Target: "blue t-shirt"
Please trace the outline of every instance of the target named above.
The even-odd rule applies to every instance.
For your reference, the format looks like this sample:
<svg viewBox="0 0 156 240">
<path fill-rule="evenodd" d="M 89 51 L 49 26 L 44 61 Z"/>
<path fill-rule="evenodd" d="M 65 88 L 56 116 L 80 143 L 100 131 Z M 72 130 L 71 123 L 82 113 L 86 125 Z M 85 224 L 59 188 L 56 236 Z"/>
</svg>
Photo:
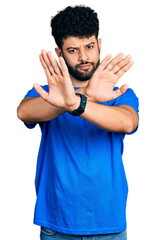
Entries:
<svg viewBox="0 0 156 240">
<path fill-rule="evenodd" d="M 74 117 L 67 112 L 52 120 L 39 123 L 42 134 L 38 156 L 35 182 L 37 197 L 34 216 L 34 223 L 40 226 L 46 227 L 65 234 L 82 235 L 106 234 L 120 232 L 126 229 L 126 205 L 128 188 L 122 159 L 123 149 L 123 141 L 125 134 L 104 130 L 88 122 L 80 117 Z M 126 93 L 114 100 L 100 104 L 111 106 L 116 106 L 124 104 L 131 106 L 138 112 L 138 99 L 132 89 L 128 89 Z M 39 97 L 34 88 L 29 91 L 25 97 Z M 25 124 L 28 128 L 32 128 L 37 124 Z M 41 86 L 48 92 L 48 86 Z"/>
</svg>

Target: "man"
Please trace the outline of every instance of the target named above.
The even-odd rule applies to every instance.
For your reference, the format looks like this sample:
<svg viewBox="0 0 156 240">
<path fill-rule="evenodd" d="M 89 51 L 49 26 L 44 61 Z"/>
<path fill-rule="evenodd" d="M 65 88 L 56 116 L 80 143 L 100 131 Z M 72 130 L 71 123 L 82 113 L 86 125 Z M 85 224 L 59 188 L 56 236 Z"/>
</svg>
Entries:
<svg viewBox="0 0 156 240">
<path fill-rule="evenodd" d="M 35 209 L 34 223 L 41 226 L 41 239 L 91 239 L 109 239 L 126 240 L 126 202 L 128 189 L 122 159 L 124 135 L 136 132 L 138 124 L 138 100 L 132 89 L 126 84 L 119 88 L 115 87 L 118 79 L 134 65 L 130 55 L 125 57 L 122 52 L 112 59 L 111 55 L 106 56 L 100 63 L 101 39 L 98 39 L 99 23 L 96 13 L 87 6 L 67 7 L 51 19 L 52 32 L 58 47 L 55 49 L 59 59 L 59 64 L 51 52 L 41 51 L 40 60 L 49 84 L 41 87 L 36 83 L 18 107 L 18 117 L 25 123 L 28 128 L 33 128 L 38 122 L 42 132 L 42 137 L 39 151 L 35 181 L 37 197 Z"/>
</svg>

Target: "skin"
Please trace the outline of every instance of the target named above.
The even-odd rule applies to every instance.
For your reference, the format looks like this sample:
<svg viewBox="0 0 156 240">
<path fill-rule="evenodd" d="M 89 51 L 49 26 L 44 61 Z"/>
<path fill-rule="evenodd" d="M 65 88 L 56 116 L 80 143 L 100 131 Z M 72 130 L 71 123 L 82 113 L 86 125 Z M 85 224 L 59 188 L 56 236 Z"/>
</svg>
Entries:
<svg viewBox="0 0 156 240">
<path fill-rule="evenodd" d="M 88 39 L 89 38 L 83 38 L 69 37 L 63 41 L 63 45 L 62 50 L 58 48 L 54 49 L 59 57 L 63 55 L 66 60 L 71 67 L 75 68 L 75 66 L 79 66 L 77 70 L 82 74 L 87 75 L 91 72 L 93 68 L 93 63 L 95 67 L 98 63 L 100 59 L 99 60 L 99 56 L 101 49 L 101 39 L 98 40 L 93 36 Z M 87 85 L 88 81 L 84 81 L 84 82 L 79 81 L 71 75 L 70 74 L 71 80 L 72 82 L 74 87 L 84 87 Z M 84 64 L 87 62 L 89 64 Z"/>
<path fill-rule="evenodd" d="M 85 111 L 80 117 L 103 129 L 111 131 L 123 132 L 128 133 L 134 130 L 138 124 L 138 117 L 136 111 L 128 105 L 121 105 L 117 107 L 111 106 L 104 106 L 95 102 L 104 102 L 115 99 L 125 93 L 128 88 L 128 84 L 125 84 L 115 91 L 113 90 L 120 77 L 132 67 L 133 63 L 130 55 L 124 57 L 123 53 L 118 54 L 115 58 L 111 59 L 112 57 L 110 54 L 104 58 L 90 79 L 85 81 L 81 81 L 70 75 L 66 63 L 78 71 L 84 76 L 89 75 L 93 68 L 98 62 L 101 49 L 101 39 L 98 40 L 93 36 L 89 38 L 85 38 L 69 37 L 63 41 L 63 45 L 62 49 L 57 48 L 55 49 L 59 59 L 59 64 L 51 52 L 42 51 L 40 55 L 40 60 L 46 75 L 49 87 L 49 93 L 45 92 L 37 83 L 33 86 L 40 96 L 37 98 L 30 98 L 24 99 L 18 108 L 18 117 L 25 122 L 33 123 L 35 121 L 48 121 L 68 111 L 70 112 L 78 108 L 80 101 L 80 97 L 75 95 L 74 87 L 81 87 L 76 91 L 87 96 L 88 99 Z"/>
</svg>

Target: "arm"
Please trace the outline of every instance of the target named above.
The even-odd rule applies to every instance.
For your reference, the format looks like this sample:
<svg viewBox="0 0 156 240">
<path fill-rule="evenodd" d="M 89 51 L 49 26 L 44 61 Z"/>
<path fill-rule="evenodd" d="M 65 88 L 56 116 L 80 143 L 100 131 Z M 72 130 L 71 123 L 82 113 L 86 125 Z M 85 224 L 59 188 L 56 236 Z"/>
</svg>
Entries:
<svg viewBox="0 0 156 240">
<path fill-rule="evenodd" d="M 87 103 L 86 108 L 84 113 L 79 116 L 83 118 L 93 124 L 101 128 L 111 131 L 119 132 L 130 133 L 136 129 L 138 124 L 138 115 L 136 111 L 131 107 L 127 105 L 113 106 L 107 106 L 95 103 L 96 102 L 105 102 L 110 100 L 115 99 L 125 93 L 128 87 L 127 84 L 124 85 L 115 91 L 113 90 L 119 78 L 127 71 L 128 71 L 133 64 L 133 62 L 130 55 L 121 60 L 123 54 L 121 53 L 106 65 L 108 56 L 103 60 L 86 87 L 85 88 L 81 88 L 75 91 L 83 94 L 87 96 L 89 101 Z"/>
<path fill-rule="evenodd" d="M 123 55 L 119 53 L 119 55 L 108 63 L 110 56 L 108 56 L 102 61 L 86 88 L 80 89 L 79 88 L 79 92 L 84 94 L 88 97 L 88 101 L 85 112 L 80 116 L 93 124 L 105 129 L 112 131 L 130 132 L 136 127 L 137 123 L 137 115 L 134 109 L 128 106 L 112 107 L 99 104 L 95 103 L 96 101 L 101 102 L 108 101 L 116 98 L 125 93 L 128 87 L 127 85 L 123 85 L 122 87 L 115 91 L 113 90 L 116 83 L 121 76 L 131 67 L 133 63 L 130 59 L 130 55 L 122 60 Z M 42 98 L 42 103 L 50 104 L 45 108 L 56 112 L 47 116 L 51 118 L 59 115 L 67 111 L 72 111 L 78 107 L 80 102 L 80 97 L 76 96 L 73 87 L 68 71 L 67 67 L 62 57 L 59 58 L 61 69 L 53 56 L 50 52 L 48 54 L 44 53 L 40 58 L 42 65 L 44 68 L 48 81 L 49 89 L 49 93 L 45 92 L 38 84 L 34 84 L 35 89 Z M 34 111 L 32 108 L 32 115 Z M 27 101 L 27 107 L 29 106 Z M 34 102 L 38 100 L 33 100 Z"/>
<path fill-rule="evenodd" d="M 131 107 L 127 105 L 113 106 L 107 106 L 91 102 L 88 101 L 86 107 L 85 111 L 84 113 L 80 115 L 80 117 L 97 126 L 103 129 L 105 129 L 112 132 L 117 132 L 130 133 L 136 129 L 138 124 L 138 116 L 135 110 Z"/>
<path fill-rule="evenodd" d="M 63 108 L 59 107 L 59 101 L 56 90 L 53 95 L 53 88 L 49 87 L 49 96 L 52 96 L 53 99 L 50 103 L 42 97 L 30 97 L 23 99 L 17 109 L 17 115 L 19 119 L 26 123 L 31 123 L 29 124 L 36 122 L 48 121 L 66 112 L 67 111 Z M 45 52 L 46 51 L 42 51 L 42 53 L 40 56 L 40 61 L 45 72 L 49 85 L 50 87 L 50 82 L 52 78 L 51 73 L 52 69 L 50 68 L 52 67 L 50 61 Z M 40 94 L 45 96 L 45 92 L 42 89 L 37 83 L 35 86 L 35 90 Z M 52 59 L 54 67 L 59 69 L 58 65 L 55 59 L 54 58 Z M 56 100 L 57 98 L 58 104 L 55 104 Z"/>
<path fill-rule="evenodd" d="M 60 115 L 66 112 L 66 110 L 65 109 L 56 107 L 43 100 L 41 97 L 35 97 L 37 98 L 32 97 L 28 97 L 28 98 L 23 99 L 18 108 L 17 109 L 17 114 L 19 119 L 26 123 L 31 123 L 29 124 L 36 122 L 48 121 L 55 118 Z"/>
</svg>

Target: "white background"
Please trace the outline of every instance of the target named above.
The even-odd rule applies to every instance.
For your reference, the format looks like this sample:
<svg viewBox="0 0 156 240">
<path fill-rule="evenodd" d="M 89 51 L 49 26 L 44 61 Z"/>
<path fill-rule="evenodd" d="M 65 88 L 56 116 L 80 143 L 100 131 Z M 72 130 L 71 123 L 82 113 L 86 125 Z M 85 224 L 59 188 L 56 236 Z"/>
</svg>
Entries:
<svg viewBox="0 0 156 240">
<path fill-rule="evenodd" d="M 123 158 L 129 186 L 129 194 L 127 208 L 128 236 L 130 240 L 147 239 L 155 239 L 156 193 L 156 173 L 155 138 L 156 134 L 155 125 L 155 88 L 156 42 L 155 25 L 156 21 L 155 12 L 155 5 L 154 1 L 134 0 L 103 0 L 66 1 L 60 0 L 55 1 L 45 0 L 31 0 L 23 1 L 19 0 L 9 1 L 5 0 L 0 7 L 0 82 L 1 89 L 0 94 L 1 129 L 0 133 L 1 139 L 0 147 L 1 151 L 0 166 L 0 227 L 1 231 L 0 235 L 3 240 L 13 239 L 20 240 L 35 240 L 39 239 L 39 227 L 33 225 L 33 216 L 36 197 L 34 184 L 37 154 L 41 135 L 38 126 L 33 130 L 28 130 L 21 121 L 17 119 L 16 108 L 28 90 L 32 88 L 34 81 L 42 84 L 46 84 L 46 79 L 38 57 L 41 49 L 54 50 L 55 44 L 51 35 L 50 20 L 57 12 L 68 5 L 84 4 L 89 6 L 96 10 L 98 14 L 100 22 L 100 36 L 103 40 L 102 47 L 101 59 L 109 53 L 114 56 L 122 51 L 126 54 L 131 54 L 135 63 L 131 70 L 120 80 L 118 85 L 128 83 L 131 88 L 133 88 L 140 100 L 140 126 L 137 133 L 126 137 L 125 142 L 125 149 Z"/>
</svg>

